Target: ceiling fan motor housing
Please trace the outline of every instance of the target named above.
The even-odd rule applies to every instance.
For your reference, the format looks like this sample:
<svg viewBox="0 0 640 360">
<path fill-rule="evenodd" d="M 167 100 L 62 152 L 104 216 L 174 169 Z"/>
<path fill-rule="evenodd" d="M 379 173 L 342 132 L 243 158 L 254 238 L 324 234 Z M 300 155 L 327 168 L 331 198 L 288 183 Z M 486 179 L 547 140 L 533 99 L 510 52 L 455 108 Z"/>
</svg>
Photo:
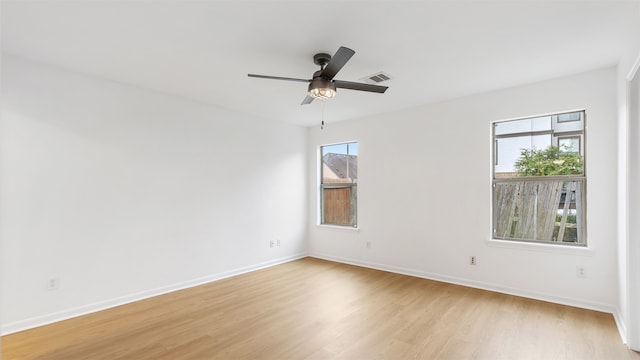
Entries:
<svg viewBox="0 0 640 360">
<path fill-rule="evenodd" d="M 331 59 L 331 55 L 324 53 L 319 53 L 314 55 L 313 59 L 315 64 L 320 66 L 323 68 L 328 64 Z"/>
</svg>

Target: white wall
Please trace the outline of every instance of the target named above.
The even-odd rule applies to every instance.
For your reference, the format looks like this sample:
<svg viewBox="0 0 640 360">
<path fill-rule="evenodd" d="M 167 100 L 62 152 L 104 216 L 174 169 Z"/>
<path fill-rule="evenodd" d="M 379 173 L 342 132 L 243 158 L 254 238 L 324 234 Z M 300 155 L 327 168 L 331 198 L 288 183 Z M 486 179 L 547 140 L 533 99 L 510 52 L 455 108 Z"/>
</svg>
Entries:
<svg viewBox="0 0 640 360">
<path fill-rule="evenodd" d="M 640 249 L 639 241 L 640 229 L 636 220 L 640 211 L 638 204 L 637 183 L 640 178 L 640 165 L 637 145 L 640 140 L 639 116 L 630 114 L 632 104 L 630 94 L 630 80 L 640 61 L 640 3 L 637 3 L 635 12 L 637 20 L 627 32 L 627 51 L 621 58 L 618 65 L 618 165 L 618 244 L 619 301 L 617 322 L 624 341 L 633 349 L 640 350 L 640 304 Z"/>
<path fill-rule="evenodd" d="M 632 73 L 633 77 L 629 83 L 628 96 L 629 120 L 628 127 L 629 131 L 628 138 L 629 147 L 628 156 L 630 160 L 628 168 L 628 208 L 628 232 L 625 240 L 627 255 L 619 261 L 626 266 L 626 272 L 625 281 L 626 291 L 621 292 L 621 296 L 625 296 L 627 310 L 622 313 L 626 315 L 625 321 L 628 332 L 628 343 L 631 348 L 640 351 L 640 260 L 640 225 L 637 220 L 640 216 L 640 192 L 637 185 L 640 181 L 640 69 L 640 57 Z"/>
<path fill-rule="evenodd" d="M 7 56 L 2 58 L 2 119 L 0 125 L 0 269 L 2 288 L 1 308 L 2 332 L 6 333 L 291 259 L 306 253 L 307 206 L 307 129 L 251 117 L 202 104 L 121 84 L 31 63 Z M 50 277 L 59 277 L 60 287 L 55 291 L 46 291 L 46 283 Z M 269 240 L 281 239 L 281 247 L 270 248 Z"/>
<path fill-rule="evenodd" d="M 618 304 L 617 265 L 617 147 L 616 68 L 608 68 L 587 73 L 459 99 L 398 112 L 329 125 L 323 130 L 312 128 L 309 137 L 309 189 L 317 189 L 316 148 L 322 144 L 355 140 L 359 141 L 358 231 L 309 225 L 310 255 L 495 290 L 615 313 Z M 500 120 L 586 108 L 587 204 L 588 249 L 532 244 L 515 244 L 490 241 L 491 189 L 491 121 Z M 312 190 L 309 199 L 311 219 L 317 218 L 317 192 Z M 576 277 L 576 265 L 585 266 L 586 278 Z M 468 265 L 471 254 L 477 256 L 477 266 Z"/>
<path fill-rule="evenodd" d="M 640 351 L 640 260 L 640 225 L 637 220 L 640 216 L 640 192 L 637 185 L 640 181 L 640 124 L 640 62 L 640 57 L 637 57 L 635 64 L 628 76 L 621 77 L 622 93 L 624 100 L 624 116 L 621 116 L 621 127 L 624 131 L 624 136 L 620 138 L 628 146 L 624 149 L 622 166 L 624 170 L 621 177 L 624 182 L 626 192 L 626 196 L 622 197 L 624 215 L 621 220 L 625 226 L 621 229 L 620 248 L 624 250 L 620 255 L 620 268 L 621 276 L 620 287 L 621 317 L 624 321 L 627 341 L 631 348 Z"/>
</svg>

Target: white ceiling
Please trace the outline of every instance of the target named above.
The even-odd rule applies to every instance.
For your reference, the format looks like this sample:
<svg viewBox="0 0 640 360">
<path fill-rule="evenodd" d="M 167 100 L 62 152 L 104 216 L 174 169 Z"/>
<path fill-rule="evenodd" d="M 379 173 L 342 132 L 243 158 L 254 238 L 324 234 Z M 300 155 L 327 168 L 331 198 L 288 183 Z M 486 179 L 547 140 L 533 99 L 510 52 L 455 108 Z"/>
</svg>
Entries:
<svg viewBox="0 0 640 360">
<path fill-rule="evenodd" d="M 354 81 L 383 70 L 393 76 L 384 95 L 339 89 L 337 97 L 325 103 L 325 121 L 329 123 L 552 78 L 616 64 L 638 26 L 640 15 L 638 1 L 439 1 L 406 2 L 324 1 L 175 1 L 3 1 L 1 12 L 2 51 L 9 54 L 203 102 L 265 118 L 309 126 L 319 125 L 321 117 L 320 101 L 301 107 L 307 84 L 248 78 L 247 73 L 303 78 L 309 78 L 317 68 L 311 57 L 318 52 L 334 53 L 341 44 L 357 51 L 335 79 Z"/>
</svg>

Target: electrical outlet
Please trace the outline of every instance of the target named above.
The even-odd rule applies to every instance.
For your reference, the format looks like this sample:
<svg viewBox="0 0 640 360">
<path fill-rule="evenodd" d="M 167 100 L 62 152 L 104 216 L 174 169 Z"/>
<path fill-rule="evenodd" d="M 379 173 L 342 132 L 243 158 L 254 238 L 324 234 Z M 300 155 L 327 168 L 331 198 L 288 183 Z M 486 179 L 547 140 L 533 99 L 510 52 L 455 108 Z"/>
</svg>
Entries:
<svg viewBox="0 0 640 360">
<path fill-rule="evenodd" d="M 470 256 L 470 265 L 474 265 L 475 266 L 477 264 L 476 257 L 477 256 Z"/>
<path fill-rule="evenodd" d="M 270 248 L 274 248 L 275 244 L 275 241 L 274 240 L 270 240 Z"/>
<path fill-rule="evenodd" d="M 50 291 L 59 289 L 59 278 L 55 277 L 51 277 L 53 278 L 49 278 L 47 282 L 47 287 L 45 288 Z"/>
<path fill-rule="evenodd" d="M 369 248 L 371 248 L 371 242 L 369 241 L 366 242 L 366 247 Z"/>
<path fill-rule="evenodd" d="M 281 240 L 279 239 L 277 239 L 276 242 L 277 247 L 280 247 L 281 245 Z"/>
<path fill-rule="evenodd" d="M 586 272 L 584 266 L 580 265 L 579 265 L 577 266 L 576 267 L 576 276 L 580 278 L 585 278 L 586 276 Z"/>
</svg>

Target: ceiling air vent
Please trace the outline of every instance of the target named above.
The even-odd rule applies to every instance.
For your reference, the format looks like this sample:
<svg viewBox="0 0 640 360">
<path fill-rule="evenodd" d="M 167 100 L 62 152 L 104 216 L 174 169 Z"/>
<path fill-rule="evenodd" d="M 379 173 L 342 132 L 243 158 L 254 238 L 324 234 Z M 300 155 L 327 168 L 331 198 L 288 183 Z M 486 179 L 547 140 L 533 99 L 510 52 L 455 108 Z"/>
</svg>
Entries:
<svg viewBox="0 0 640 360">
<path fill-rule="evenodd" d="M 388 73 L 380 72 L 363 78 L 364 81 L 371 84 L 378 84 L 382 82 L 387 81 L 391 79 L 391 77 Z"/>
</svg>

